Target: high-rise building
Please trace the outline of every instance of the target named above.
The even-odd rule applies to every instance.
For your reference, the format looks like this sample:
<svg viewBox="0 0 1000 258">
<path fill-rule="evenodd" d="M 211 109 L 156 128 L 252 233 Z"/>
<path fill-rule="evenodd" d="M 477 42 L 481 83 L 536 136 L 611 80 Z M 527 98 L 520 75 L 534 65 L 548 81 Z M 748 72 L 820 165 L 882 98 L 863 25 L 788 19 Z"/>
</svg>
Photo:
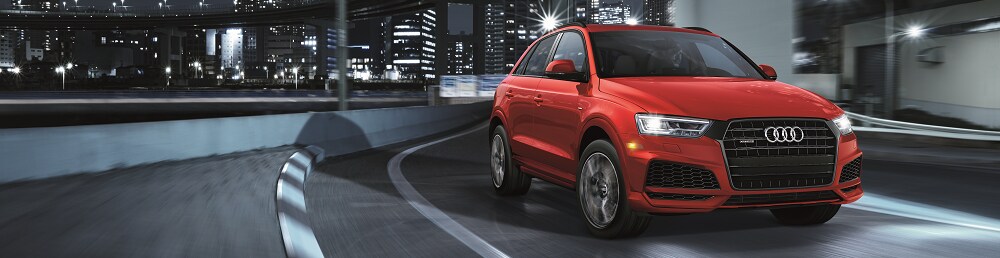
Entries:
<svg viewBox="0 0 1000 258">
<path fill-rule="evenodd" d="M 591 23 L 589 19 L 590 15 L 590 9 L 591 2 L 596 0 L 570 0 L 572 4 L 573 8 L 572 16 L 574 22 Z"/>
<path fill-rule="evenodd" d="M 388 28 L 389 42 L 387 59 L 391 61 L 392 69 L 386 73 L 398 73 L 398 79 L 415 80 L 435 79 L 435 63 L 437 45 L 434 34 L 436 26 L 436 12 L 432 10 L 423 10 L 415 13 L 391 17 Z"/>
<path fill-rule="evenodd" d="M 231 78 L 238 79 L 243 66 L 243 30 L 239 28 L 231 28 L 229 29 L 223 30 L 217 35 L 217 39 L 220 44 L 219 48 L 220 52 L 220 63 L 225 75 L 230 75 Z"/>
<path fill-rule="evenodd" d="M 644 0 L 643 5 L 643 10 L 644 10 L 642 22 L 643 24 L 650 25 L 669 26 L 673 24 L 674 0 Z"/>
<path fill-rule="evenodd" d="M 510 68 L 507 68 L 504 57 L 506 52 L 505 47 L 505 3 L 490 3 L 485 5 L 484 9 L 485 13 L 484 29 L 485 45 L 484 68 L 486 74 L 503 74 L 509 72 Z"/>
<path fill-rule="evenodd" d="M 507 1 L 504 11 L 504 33 L 503 46 L 504 58 L 503 62 L 504 68 L 503 73 L 509 72 L 528 46 L 543 33 L 540 22 L 542 13 L 539 2 L 533 1 Z"/>
<path fill-rule="evenodd" d="M 185 31 L 187 35 L 184 39 L 182 47 L 184 51 L 182 57 L 183 69 L 177 73 L 186 74 L 188 78 L 208 78 L 212 79 L 216 78 L 218 67 L 218 61 L 215 54 L 214 41 L 215 43 L 214 28 L 212 31 L 212 36 L 208 36 L 208 30 L 204 29 L 193 29 Z"/>
<path fill-rule="evenodd" d="M 446 73 L 452 75 L 466 75 L 473 74 L 473 64 L 474 60 L 473 45 L 473 39 L 472 35 L 466 34 L 461 34 L 459 35 L 449 35 L 448 39 L 443 41 L 447 55 L 447 60 L 448 60 Z"/>
<path fill-rule="evenodd" d="M 374 18 L 351 22 L 349 30 L 349 57 L 350 73 L 352 78 L 362 80 L 369 80 L 384 79 L 386 68 L 387 29 L 371 29 L 374 28 L 386 28 L 391 18 Z M 328 59 L 328 71 L 336 71 L 336 61 L 335 56 Z M 330 30 L 329 38 L 336 38 L 334 30 Z M 329 44 L 335 46 L 335 40 Z M 336 48 L 330 48 L 331 52 Z"/>
<path fill-rule="evenodd" d="M 622 0 L 615 0 L 609 1 L 600 4 L 600 6 L 597 10 L 597 15 L 592 19 L 594 23 L 603 24 L 625 24 L 628 19 L 632 17 L 631 7 Z"/>
<path fill-rule="evenodd" d="M 17 44 L 17 35 L 15 31 L 5 30 L 0 30 L 0 69 L 12 68 L 16 65 L 15 54 L 15 48 Z"/>
<path fill-rule="evenodd" d="M 38 49 L 41 49 L 43 58 L 28 58 L 29 55 L 17 58 L 20 61 L 30 61 L 35 60 L 39 61 L 60 62 L 72 59 L 72 52 L 73 42 L 75 39 L 74 32 L 70 31 L 48 30 L 17 30 L 19 35 L 18 42 L 16 42 L 15 51 L 19 53 L 35 53 L 29 56 L 34 57 L 40 56 L 37 53 Z M 39 11 L 47 12 L 50 11 L 57 11 L 62 7 L 59 1 L 49 0 L 12 0 L 12 8 L 16 10 Z"/>
<path fill-rule="evenodd" d="M 246 77 L 259 79 L 272 76 L 286 70 L 299 69 L 300 76 L 309 77 L 317 75 L 313 72 L 318 70 L 316 57 L 317 49 L 317 29 L 304 25 L 281 25 L 279 26 L 242 28 L 242 63 L 240 70 Z M 285 8 L 302 3 L 302 0 L 234 0 L 234 11 L 248 13 L 271 9 Z M 222 67 L 228 67 L 224 61 Z M 286 77 L 291 75 L 286 73 Z"/>
</svg>

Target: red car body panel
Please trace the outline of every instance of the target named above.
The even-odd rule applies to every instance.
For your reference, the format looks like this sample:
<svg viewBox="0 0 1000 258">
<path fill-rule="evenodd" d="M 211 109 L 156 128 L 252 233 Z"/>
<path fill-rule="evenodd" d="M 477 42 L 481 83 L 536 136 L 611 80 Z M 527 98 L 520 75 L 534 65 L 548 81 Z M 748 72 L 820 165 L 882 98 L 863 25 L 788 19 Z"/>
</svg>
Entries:
<svg viewBox="0 0 1000 258">
<path fill-rule="evenodd" d="M 629 208 L 650 214 L 706 212 L 721 208 L 748 208 L 822 203 L 845 204 L 858 200 L 863 194 L 859 179 L 841 183 L 837 181 L 844 165 L 863 155 L 857 146 L 857 137 L 852 133 L 838 138 L 834 180 L 830 185 L 804 188 L 764 190 L 738 190 L 732 187 L 726 161 L 720 141 L 706 136 L 687 138 L 640 135 L 634 118 L 637 113 L 651 113 L 725 121 L 750 118 L 804 118 L 832 120 L 845 112 L 821 96 L 791 85 L 765 79 L 709 77 L 627 77 L 602 79 L 590 68 L 589 82 L 575 82 L 535 76 L 519 76 L 512 73 L 497 87 L 492 118 L 508 130 L 513 158 L 524 172 L 555 184 L 571 188 L 575 186 L 576 174 L 585 132 L 589 129 L 598 129 L 605 133 L 618 152 L 627 193 Z M 718 178 L 719 189 L 658 188 L 645 186 L 647 169 L 651 160 L 662 160 L 685 164 L 710 170 Z M 833 190 L 841 199 L 831 200 L 753 205 L 723 205 L 731 196 L 807 192 Z M 585 27 L 571 26 L 552 31 L 549 35 L 568 30 L 582 31 L 588 56 L 588 67 L 595 67 L 589 32 L 625 30 L 652 30 L 691 33 L 719 37 L 711 32 L 661 26 L 589 25 Z M 645 192 L 708 195 L 714 196 L 704 200 L 659 200 L 650 198 Z M 856 190 L 845 193 L 842 189 L 856 186 Z M 528 50 L 517 63 L 524 62 Z M 532 50 L 539 40 L 527 48 Z"/>
</svg>

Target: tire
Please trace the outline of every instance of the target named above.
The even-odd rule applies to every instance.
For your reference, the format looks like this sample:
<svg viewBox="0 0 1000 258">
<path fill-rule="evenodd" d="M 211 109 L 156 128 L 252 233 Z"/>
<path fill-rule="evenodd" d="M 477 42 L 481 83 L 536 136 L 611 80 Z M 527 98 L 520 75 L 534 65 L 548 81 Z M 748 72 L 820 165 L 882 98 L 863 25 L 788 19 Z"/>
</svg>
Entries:
<svg viewBox="0 0 1000 258">
<path fill-rule="evenodd" d="M 509 143 L 509 138 L 503 126 L 497 126 L 493 131 L 490 142 L 490 154 L 491 174 L 494 190 L 497 194 L 506 196 L 517 195 L 523 195 L 530 189 L 531 181 L 531 177 L 521 172 L 517 166 L 513 164 L 511 156 L 511 151 Z"/>
<path fill-rule="evenodd" d="M 626 189 L 620 168 L 619 158 L 612 144 L 605 140 L 598 140 L 589 144 L 581 156 L 577 176 L 577 191 L 582 213 L 587 223 L 587 227 L 590 233 L 595 236 L 608 239 L 633 237 L 642 234 L 648 227 L 651 217 L 635 212 L 628 207 Z"/>
<path fill-rule="evenodd" d="M 830 205 L 812 206 L 787 208 L 773 209 L 770 210 L 780 224 L 798 226 L 823 224 L 833 218 L 837 213 L 841 205 L 837 204 L 831 204 Z"/>
</svg>

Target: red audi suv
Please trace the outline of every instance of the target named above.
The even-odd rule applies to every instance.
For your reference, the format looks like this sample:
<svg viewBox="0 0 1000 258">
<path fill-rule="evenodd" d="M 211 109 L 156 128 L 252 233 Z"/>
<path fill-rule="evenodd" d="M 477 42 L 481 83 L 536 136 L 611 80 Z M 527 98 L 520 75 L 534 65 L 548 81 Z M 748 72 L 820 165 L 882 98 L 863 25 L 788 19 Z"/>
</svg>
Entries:
<svg viewBox="0 0 1000 258">
<path fill-rule="evenodd" d="M 844 111 L 824 98 L 803 89 L 776 81 L 776 71 L 768 65 L 756 65 L 731 43 L 706 29 L 656 26 L 571 24 L 548 33 L 533 43 L 496 90 L 490 124 L 491 163 L 493 187 L 499 195 L 521 195 L 527 193 L 533 177 L 576 190 L 583 216 L 592 235 L 607 238 L 637 236 L 645 230 L 652 215 L 701 213 L 719 209 L 768 208 L 780 224 L 795 225 L 823 224 L 834 216 L 841 205 L 859 200 L 863 193 L 860 183 L 862 154 Z"/>
</svg>

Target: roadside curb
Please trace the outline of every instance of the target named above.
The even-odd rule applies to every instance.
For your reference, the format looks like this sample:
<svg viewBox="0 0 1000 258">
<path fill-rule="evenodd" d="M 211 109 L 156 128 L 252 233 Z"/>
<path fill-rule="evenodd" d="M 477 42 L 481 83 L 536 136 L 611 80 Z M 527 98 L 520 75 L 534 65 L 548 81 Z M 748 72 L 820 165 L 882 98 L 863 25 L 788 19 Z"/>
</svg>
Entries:
<svg viewBox="0 0 1000 258">
<path fill-rule="evenodd" d="M 324 257 L 314 233 L 310 226 L 304 195 L 305 182 L 308 176 L 313 171 L 313 166 L 323 159 L 325 151 L 321 148 L 314 146 L 307 146 L 303 150 L 293 153 L 282 167 L 277 183 L 276 198 L 276 208 L 278 220 L 286 254 L 289 257 L 315 257 L 320 258 Z"/>
</svg>

